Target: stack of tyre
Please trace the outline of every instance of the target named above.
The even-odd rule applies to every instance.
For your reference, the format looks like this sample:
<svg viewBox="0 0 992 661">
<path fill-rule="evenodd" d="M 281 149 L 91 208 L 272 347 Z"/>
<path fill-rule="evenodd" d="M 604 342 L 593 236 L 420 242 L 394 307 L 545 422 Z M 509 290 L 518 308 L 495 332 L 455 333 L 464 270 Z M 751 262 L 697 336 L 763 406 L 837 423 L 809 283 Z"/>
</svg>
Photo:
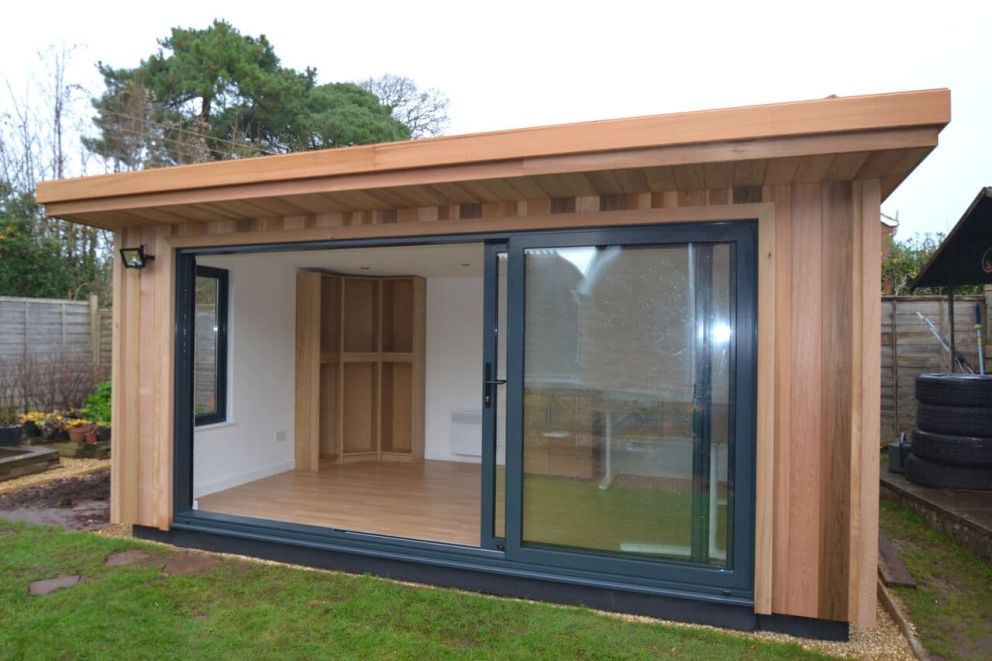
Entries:
<svg viewBox="0 0 992 661">
<path fill-rule="evenodd" d="M 915 390 L 917 402 L 917 427 L 913 432 L 911 452 L 906 465 L 906 475 L 910 481 L 927 487 L 987 491 L 992 490 L 992 375 L 956 374 L 924 374 L 917 377 Z"/>
</svg>

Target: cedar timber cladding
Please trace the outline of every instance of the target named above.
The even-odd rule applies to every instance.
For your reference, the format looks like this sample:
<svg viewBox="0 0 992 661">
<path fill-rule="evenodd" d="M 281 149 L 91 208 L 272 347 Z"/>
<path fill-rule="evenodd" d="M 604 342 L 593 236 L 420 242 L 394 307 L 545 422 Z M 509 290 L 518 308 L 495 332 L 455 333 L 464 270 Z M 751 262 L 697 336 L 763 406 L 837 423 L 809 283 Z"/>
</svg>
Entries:
<svg viewBox="0 0 992 661">
<path fill-rule="evenodd" d="M 48 214 L 115 230 L 117 246 L 147 244 L 157 261 L 144 272 L 114 268 L 114 395 L 113 520 L 168 529 L 172 519 L 173 347 L 176 248 L 191 247 L 685 222 L 758 220 L 758 372 L 755 611 L 872 624 L 875 616 L 880 366 L 879 207 L 883 200 L 936 145 L 938 133 L 949 120 L 949 92 L 933 90 L 558 126 L 208 164 L 41 184 L 37 193 Z"/>
</svg>

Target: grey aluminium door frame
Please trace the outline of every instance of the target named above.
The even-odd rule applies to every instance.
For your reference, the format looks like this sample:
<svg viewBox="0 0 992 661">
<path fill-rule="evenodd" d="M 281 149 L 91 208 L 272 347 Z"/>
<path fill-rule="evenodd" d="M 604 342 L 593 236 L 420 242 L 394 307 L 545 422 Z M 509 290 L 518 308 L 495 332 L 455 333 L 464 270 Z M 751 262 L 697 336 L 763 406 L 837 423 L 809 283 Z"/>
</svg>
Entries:
<svg viewBox="0 0 992 661">
<path fill-rule="evenodd" d="M 508 241 L 508 305 L 506 463 L 506 528 L 505 547 L 507 558 L 531 564 L 662 581 L 687 585 L 705 585 L 736 591 L 753 590 L 755 472 L 757 315 L 756 223 L 751 220 L 713 223 L 690 223 L 631 228 L 580 230 L 512 235 Z M 735 247 L 734 271 L 736 283 L 734 309 L 736 325 L 734 345 L 733 408 L 734 449 L 731 453 L 730 485 L 735 495 L 732 516 L 733 537 L 726 567 L 709 566 L 679 561 L 614 557 L 600 553 L 525 546 L 522 539 L 523 495 L 523 409 L 525 282 L 524 251 L 529 248 L 584 246 L 690 244 L 732 243 Z"/>
<path fill-rule="evenodd" d="M 215 530 L 238 536 L 309 545 L 323 545 L 360 554 L 384 554 L 422 562 L 474 567 L 488 566 L 491 571 L 546 576 L 609 587 L 644 590 L 745 604 L 753 593 L 754 427 L 756 375 L 756 221 L 647 225 L 622 228 L 539 231 L 525 233 L 453 234 L 428 237 L 338 240 L 177 249 L 176 258 L 175 381 L 173 526 L 178 530 Z M 484 538 L 480 548 L 463 547 L 310 526 L 193 511 L 192 318 L 195 262 L 198 255 L 255 253 L 344 248 L 478 242 L 485 242 L 492 275 L 486 282 L 487 311 L 495 304 L 497 291 L 496 254 L 510 247 L 541 244 L 563 245 L 563 239 L 577 245 L 593 242 L 658 244 L 709 241 L 735 241 L 737 246 L 739 356 L 736 400 L 747 405 L 738 407 L 737 429 L 750 435 L 738 462 L 736 493 L 746 530 L 736 527 L 733 570 L 699 567 L 677 562 L 604 561 L 599 555 L 520 548 L 521 410 L 513 401 L 522 373 L 522 328 L 515 316 L 522 318 L 522 294 L 523 273 L 510 262 L 508 277 L 507 400 L 506 539 Z M 483 528 L 491 524 L 495 495 L 493 474 L 490 470 L 482 504 Z M 495 467 L 495 444 L 488 459 Z M 484 346 L 495 348 L 488 338 Z"/>
<path fill-rule="evenodd" d="M 498 389 L 505 387 L 505 381 L 501 383 L 499 365 L 507 359 L 499 350 L 499 254 L 507 252 L 506 240 L 494 240 L 485 242 L 484 254 L 483 339 L 482 427 L 482 444 L 481 547 L 503 551 L 505 544 L 503 537 L 495 535 L 496 503 L 497 441 Z"/>
</svg>

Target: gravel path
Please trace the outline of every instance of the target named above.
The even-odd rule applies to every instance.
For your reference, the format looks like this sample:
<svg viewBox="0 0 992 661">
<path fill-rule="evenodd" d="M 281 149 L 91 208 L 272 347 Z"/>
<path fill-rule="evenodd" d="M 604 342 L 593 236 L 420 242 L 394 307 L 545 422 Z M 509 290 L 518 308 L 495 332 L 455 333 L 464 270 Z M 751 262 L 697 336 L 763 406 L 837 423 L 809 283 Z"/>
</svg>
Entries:
<svg viewBox="0 0 992 661">
<path fill-rule="evenodd" d="M 11 480 L 0 482 L 0 495 L 32 486 L 44 484 L 66 478 L 82 475 L 104 469 L 109 470 L 110 464 L 110 459 L 78 459 L 62 457 L 58 467 L 44 472 L 25 476 Z"/>
</svg>

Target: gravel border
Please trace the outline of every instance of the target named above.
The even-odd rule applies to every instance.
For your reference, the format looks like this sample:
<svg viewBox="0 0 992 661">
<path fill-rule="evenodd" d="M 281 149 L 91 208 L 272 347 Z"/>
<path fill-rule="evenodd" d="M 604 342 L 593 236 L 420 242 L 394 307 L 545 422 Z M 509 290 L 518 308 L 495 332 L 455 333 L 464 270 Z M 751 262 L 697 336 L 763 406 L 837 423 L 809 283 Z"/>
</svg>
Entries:
<svg viewBox="0 0 992 661">
<path fill-rule="evenodd" d="M 79 459 L 62 457 L 59 466 L 47 471 L 0 482 L 0 494 L 4 494 L 19 490 L 27 487 L 36 486 L 63 479 L 75 477 L 110 468 L 111 463 L 110 459 Z"/>
</svg>

